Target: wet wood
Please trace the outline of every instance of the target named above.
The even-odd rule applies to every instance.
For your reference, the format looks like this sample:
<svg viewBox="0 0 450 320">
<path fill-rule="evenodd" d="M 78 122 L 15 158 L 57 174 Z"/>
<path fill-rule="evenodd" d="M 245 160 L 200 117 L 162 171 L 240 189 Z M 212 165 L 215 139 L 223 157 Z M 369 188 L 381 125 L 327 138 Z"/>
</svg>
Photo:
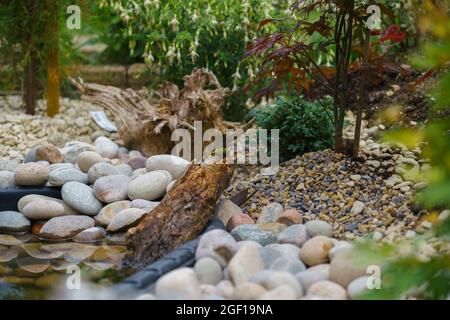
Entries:
<svg viewBox="0 0 450 320">
<path fill-rule="evenodd" d="M 138 225 L 127 232 L 127 244 L 132 253 L 124 259 L 124 267 L 136 271 L 161 258 L 179 245 L 196 238 L 206 226 L 213 212 L 218 199 L 231 180 L 235 167 L 234 165 L 220 164 L 192 164 L 185 173 L 169 191 L 159 205 L 150 212 Z"/>
</svg>

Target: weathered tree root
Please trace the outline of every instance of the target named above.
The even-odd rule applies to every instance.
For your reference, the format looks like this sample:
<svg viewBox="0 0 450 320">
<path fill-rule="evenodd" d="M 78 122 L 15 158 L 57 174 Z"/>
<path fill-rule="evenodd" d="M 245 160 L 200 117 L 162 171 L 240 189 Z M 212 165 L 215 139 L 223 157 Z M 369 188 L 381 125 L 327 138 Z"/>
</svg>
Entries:
<svg viewBox="0 0 450 320">
<path fill-rule="evenodd" d="M 136 227 L 129 229 L 126 235 L 130 253 L 124 260 L 123 267 L 135 271 L 142 269 L 147 265 L 159 259 L 179 245 L 194 239 L 205 227 L 214 210 L 217 201 L 223 191 L 229 184 L 235 169 L 235 165 L 219 164 L 192 164 L 183 175 L 169 191 L 159 205 L 150 212 Z"/>
</svg>

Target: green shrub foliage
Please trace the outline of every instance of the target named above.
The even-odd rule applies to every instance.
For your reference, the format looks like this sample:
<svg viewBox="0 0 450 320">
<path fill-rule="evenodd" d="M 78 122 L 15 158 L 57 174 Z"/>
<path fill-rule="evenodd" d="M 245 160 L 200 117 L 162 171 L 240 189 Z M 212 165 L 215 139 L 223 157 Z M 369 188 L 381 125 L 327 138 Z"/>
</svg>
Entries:
<svg viewBox="0 0 450 320">
<path fill-rule="evenodd" d="M 272 104 L 267 105 L 261 108 L 255 108 L 249 114 L 256 118 L 256 122 L 261 128 L 270 129 L 280 129 L 280 160 L 285 161 L 307 152 L 322 150 L 332 147 L 333 143 L 334 127 L 328 112 L 324 112 L 324 108 L 330 109 L 332 105 L 332 98 L 328 97 L 318 102 L 308 101 L 299 96 L 293 97 L 280 97 Z"/>
</svg>

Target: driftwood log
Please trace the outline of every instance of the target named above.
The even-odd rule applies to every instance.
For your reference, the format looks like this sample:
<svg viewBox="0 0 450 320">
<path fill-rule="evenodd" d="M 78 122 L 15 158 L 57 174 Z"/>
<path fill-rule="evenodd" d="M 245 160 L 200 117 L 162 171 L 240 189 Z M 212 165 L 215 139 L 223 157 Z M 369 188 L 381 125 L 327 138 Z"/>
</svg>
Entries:
<svg viewBox="0 0 450 320">
<path fill-rule="evenodd" d="M 101 85 L 93 83 L 85 83 L 69 78 L 73 86 L 82 93 L 81 99 L 100 106 L 111 112 L 118 127 L 118 132 L 126 147 L 140 151 L 147 157 L 158 154 L 169 153 L 175 144 L 171 139 L 172 132 L 181 127 L 193 131 L 194 121 L 201 121 L 203 129 L 216 128 L 223 132 L 229 128 L 238 128 L 242 124 L 223 120 L 221 110 L 230 89 L 222 87 L 213 73 L 205 69 L 196 69 L 191 74 L 184 77 L 184 87 L 181 91 L 176 85 L 169 83 L 162 84 L 159 91 L 152 94 L 144 88 L 138 91 L 130 89 L 124 90 L 116 87 Z"/>
<path fill-rule="evenodd" d="M 127 244 L 131 253 L 124 259 L 124 268 L 136 271 L 159 259 L 179 245 L 195 238 L 206 227 L 207 223 L 213 212 L 217 201 L 224 190 L 228 186 L 236 166 L 225 164 L 191 164 L 185 173 L 168 192 L 159 205 L 155 208 L 135 227 L 128 230 L 127 235 Z"/>
</svg>

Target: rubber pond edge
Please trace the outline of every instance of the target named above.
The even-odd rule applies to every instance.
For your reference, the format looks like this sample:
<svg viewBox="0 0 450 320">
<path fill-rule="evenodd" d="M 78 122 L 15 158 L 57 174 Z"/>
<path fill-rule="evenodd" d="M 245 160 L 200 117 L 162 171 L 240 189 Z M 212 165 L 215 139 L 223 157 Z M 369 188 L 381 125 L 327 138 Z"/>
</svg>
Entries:
<svg viewBox="0 0 450 320">
<path fill-rule="evenodd" d="M 31 194 L 36 194 L 55 198 L 62 199 L 61 192 L 61 187 L 12 187 L 8 188 L 0 189 L 0 211 L 18 211 L 17 205 L 18 201 L 24 196 Z"/>
<path fill-rule="evenodd" d="M 141 293 L 148 292 L 152 289 L 157 280 L 163 275 L 177 268 L 193 266 L 196 263 L 195 254 L 201 235 L 206 232 L 216 229 L 226 230 L 224 224 L 216 217 L 212 216 L 202 233 L 195 239 L 185 243 L 179 246 L 157 261 L 147 266 L 140 271 L 122 280 L 117 284 L 111 287 L 113 295 L 119 299 L 133 299 Z M 9 210 L 18 211 L 17 204 L 20 198 L 29 194 L 36 194 L 61 199 L 61 187 L 15 187 L 13 188 L 0 189 L 0 211 L 7 211 Z"/>
<path fill-rule="evenodd" d="M 191 267 L 196 263 L 195 254 L 201 235 L 209 231 L 216 229 L 226 230 L 224 224 L 217 218 L 214 216 L 209 220 L 208 224 L 201 234 L 195 239 L 185 243 L 179 246 L 157 261 L 147 266 L 140 271 L 124 279 L 116 285 L 112 287 L 113 292 L 116 297 L 120 299 L 132 299 L 142 293 L 149 293 L 153 288 L 158 279 L 165 274 L 175 269 L 183 267 Z"/>
</svg>

